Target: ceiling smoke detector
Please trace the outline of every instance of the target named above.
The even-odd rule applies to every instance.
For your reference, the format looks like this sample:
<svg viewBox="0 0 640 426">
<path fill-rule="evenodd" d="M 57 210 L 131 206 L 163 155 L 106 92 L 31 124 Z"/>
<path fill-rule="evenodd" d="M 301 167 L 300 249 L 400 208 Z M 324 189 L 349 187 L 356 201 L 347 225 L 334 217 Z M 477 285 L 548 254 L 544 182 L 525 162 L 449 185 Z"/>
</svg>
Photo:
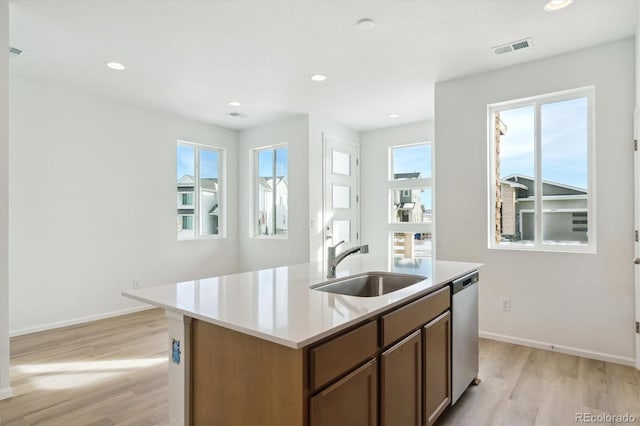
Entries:
<svg viewBox="0 0 640 426">
<path fill-rule="evenodd" d="M 512 42 L 502 45 L 490 48 L 496 55 L 500 55 L 531 47 L 533 46 L 531 37 L 526 39 L 520 40 Z"/>
<path fill-rule="evenodd" d="M 357 28 L 361 30 L 362 31 L 368 31 L 374 28 L 375 27 L 375 23 L 372 19 L 368 18 L 366 18 L 359 20 L 356 24 Z"/>
<path fill-rule="evenodd" d="M 249 116 L 245 114 L 240 112 L 234 111 L 232 112 L 230 112 L 227 114 L 233 117 L 240 118 L 246 118 Z"/>
</svg>

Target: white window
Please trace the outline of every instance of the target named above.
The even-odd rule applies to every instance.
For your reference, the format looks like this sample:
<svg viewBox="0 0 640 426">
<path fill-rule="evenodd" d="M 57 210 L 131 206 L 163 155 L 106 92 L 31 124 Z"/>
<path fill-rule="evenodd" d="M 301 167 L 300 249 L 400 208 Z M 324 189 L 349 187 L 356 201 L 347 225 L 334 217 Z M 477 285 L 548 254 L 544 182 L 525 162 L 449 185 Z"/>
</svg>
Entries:
<svg viewBox="0 0 640 426">
<path fill-rule="evenodd" d="M 194 216 L 192 215 L 182 215 L 182 230 L 193 230 L 193 220 Z"/>
<path fill-rule="evenodd" d="M 254 167 L 253 198 L 254 208 L 253 219 L 254 229 L 253 234 L 257 237 L 267 237 L 286 238 L 288 234 L 288 151 L 287 144 L 253 150 Z"/>
<path fill-rule="evenodd" d="M 432 249 L 431 241 L 432 223 L 432 174 L 431 143 L 425 143 L 414 144 L 389 147 L 388 205 L 389 243 L 391 256 L 395 259 L 408 258 L 413 259 L 431 257 Z"/>
<path fill-rule="evenodd" d="M 222 172 L 223 150 L 215 148 L 179 141 L 177 147 L 177 239 L 190 239 L 223 235 L 223 222 L 222 207 L 224 203 Z"/>
<path fill-rule="evenodd" d="M 496 248 L 562 251 L 595 252 L 595 187 L 593 179 L 594 163 L 593 101 L 595 88 L 589 87 L 488 106 L 490 212 L 489 217 L 489 248 Z"/>
<path fill-rule="evenodd" d="M 182 207 L 193 207 L 193 191 L 183 192 L 178 191 L 179 197 L 179 206 Z"/>
</svg>

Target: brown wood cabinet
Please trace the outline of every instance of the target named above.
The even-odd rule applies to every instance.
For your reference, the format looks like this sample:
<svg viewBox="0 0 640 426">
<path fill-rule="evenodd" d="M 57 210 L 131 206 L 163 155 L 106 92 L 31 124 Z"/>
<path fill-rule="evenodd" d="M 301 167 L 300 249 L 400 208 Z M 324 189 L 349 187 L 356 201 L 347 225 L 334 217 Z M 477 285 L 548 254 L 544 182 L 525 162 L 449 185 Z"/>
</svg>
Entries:
<svg viewBox="0 0 640 426">
<path fill-rule="evenodd" d="M 372 321 L 353 330 L 314 347 L 309 350 L 310 366 L 310 386 L 313 391 L 342 376 L 368 359 L 374 358 L 378 351 L 378 342 L 377 338 L 378 330 L 376 321 Z"/>
<path fill-rule="evenodd" d="M 191 329 L 191 394 L 190 403 L 191 413 L 190 420 L 193 425 L 271 425 L 276 426 L 306 424 L 305 355 L 304 350 L 290 348 L 209 323 L 194 318 Z"/>
<path fill-rule="evenodd" d="M 295 424 L 316 426 L 321 425 L 431 425 L 451 402 L 451 340 L 450 289 L 446 286 L 428 295 L 415 299 L 304 348 L 294 349 L 195 319 L 191 322 L 191 371 L 190 404 L 192 425 L 272 425 Z"/>
<path fill-rule="evenodd" d="M 380 373 L 380 417 L 381 425 L 386 426 L 408 425 L 422 426 L 422 363 L 423 365 L 421 331 L 417 330 L 407 337 L 381 354 Z"/>
<path fill-rule="evenodd" d="M 422 334 L 423 340 L 424 362 L 424 414 L 425 424 L 430 425 L 434 424 L 439 415 L 447 408 L 451 400 L 451 311 L 447 311 L 424 326 Z"/>
<path fill-rule="evenodd" d="M 352 425 L 373 426 L 377 425 L 377 413 L 378 409 L 377 402 L 377 361 L 373 359 L 347 376 L 310 398 L 310 424 L 316 426 L 325 425 L 329 426 L 340 425 Z"/>
<path fill-rule="evenodd" d="M 386 314 L 381 317 L 382 345 L 385 347 L 401 338 L 414 330 L 418 329 L 425 324 L 449 308 L 450 304 L 450 290 L 448 286 L 435 292 L 394 310 Z"/>
</svg>

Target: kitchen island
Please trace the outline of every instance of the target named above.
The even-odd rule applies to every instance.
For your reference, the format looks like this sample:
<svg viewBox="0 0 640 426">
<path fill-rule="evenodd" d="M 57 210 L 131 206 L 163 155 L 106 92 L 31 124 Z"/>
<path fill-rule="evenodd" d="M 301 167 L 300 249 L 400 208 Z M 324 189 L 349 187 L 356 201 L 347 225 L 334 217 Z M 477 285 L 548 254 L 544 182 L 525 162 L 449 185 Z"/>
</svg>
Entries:
<svg viewBox="0 0 640 426">
<path fill-rule="evenodd" d="M 479 268 L 477 263 L 419 260 L 397 260 L 390 262 L 385 258 L 364 255 L 350 257 L 338 266 L 337 278 L 373 271 L 418 275 L 426 278 L 417 283 L 393 292 L 374 297 L 360 297 L 329 293 L 311 288 L 326 281 L 326 269 L 319 263 L 295 265 L 128 291 L 124 295 L 165 309 L 169 318 L 170 369 L 170 423 L 175 424 L 325 424 L 339 421 L 377 424 L 379 415 L 381 424 L 395 412 L 406 412 L 406 402 L 397 388 L 387 397 L 385 391 L 399 385 L 391 378 L 410 372 L 414 382 L 411 411 L 413 422 L 430 424 L 448 404 L 445 393 L 450 396 L 450 339 L 450 294 L 448 284 L 453 280 Z M 430 368 L 437 372 L 441 395 L 434 393 L 433 402 L 426 401 L 426 374 Z M 399 370 L 394 367 L 412 359 L 416 362 Z M 441 356 L 426 356 L 434 350 L 440 350 Z M 349 418 L 336 419 L 343 411 Z M 404 386 L 402 392 L 411 391 L 411 386 Z"/>
</svg>

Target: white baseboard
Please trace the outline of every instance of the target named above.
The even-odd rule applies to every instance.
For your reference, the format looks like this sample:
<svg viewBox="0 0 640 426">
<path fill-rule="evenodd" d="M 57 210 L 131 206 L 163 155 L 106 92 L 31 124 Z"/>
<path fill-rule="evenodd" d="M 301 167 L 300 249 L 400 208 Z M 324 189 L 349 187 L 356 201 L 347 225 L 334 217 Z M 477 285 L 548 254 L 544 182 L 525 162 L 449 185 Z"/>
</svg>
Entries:
<svg viewBox="0 0 640 426">
<path fill-rule="evenodd" d="M 8 387 L 9 388 L 4 388 L 0 389 L 0 400 L 2 400 L 10 398 L 14 395 L 13 394 L 12 388 Z"/>
<path fill-rule="evenodd" d="M 10 337 L 14 337 L 48 330 L 94 321 L 108 318 L 147 310 L 155 308 L 153 307 L 155 306 L 147 305 L 115 311 L 94 315 L 76 318 L 68 320 L 45 324 L 36 326 L 13 330 L 10 330 Z"/>
<path fill-rule="evenodd" d="M 566 354 L 624 365 L 635 367 L 637 361 L 633 358 L 623 357 L 616 355 L 592 351 L 544 342 L 510 336 L 494 333 L 479 331 L 479 336 L 482 338 L 520 345 L 530 347 L 558 352 Z"/>
</svg>

